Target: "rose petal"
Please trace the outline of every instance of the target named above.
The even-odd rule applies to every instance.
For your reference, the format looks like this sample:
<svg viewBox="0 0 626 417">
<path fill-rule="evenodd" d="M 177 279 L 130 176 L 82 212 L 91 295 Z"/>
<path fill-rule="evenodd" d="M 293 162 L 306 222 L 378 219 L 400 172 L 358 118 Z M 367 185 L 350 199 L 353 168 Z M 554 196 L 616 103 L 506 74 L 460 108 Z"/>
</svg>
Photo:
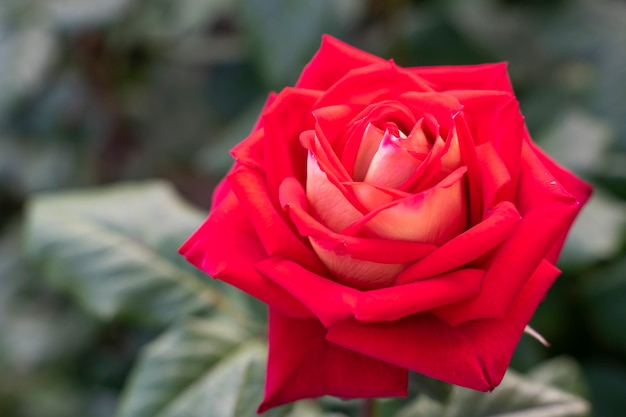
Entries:
<svg viewBox="0 0 626 417">
<path fill-rule="evenodd" d="M 370 165 L 364 180 L 367 183 L 393 188 L 397 187 L 404 183 L 414 172 L 420 165 L 422 161 L 416 158 L 415 155 L 400 147 L 399 143 L 399 138 L 394 138 L 389 131 L 386 131 L 381 141 L 377 151 L 372 158 Z"/>
<path fill-rule="evenodd" d="M 467 169 L 463 167 L 455 171 L 435 187 L 402 200 L 394 202 L 389 206 L 372 212 L 348 226 L 342 233 L 350 235 L 355 235 L 360 232 L 366 232 L 375 236 L 390 239 L 409 240 L 435 244 L 439 245 L 462 232 L 467 224 L 467 213 L 463 177 Z"/>
<path fill-rule="evenodd" d="M 312 59 L 306 66 L 296 84 L 297 87 L 310 89 L 325 90 L 340 79 L 348 72 L 353 69 L 384 61 L 383 59 L 346 44 L 328 35 L 324 35 L 319 50 Z M 332 62 L 332 66 L 327 64 Z"/>
<path fill-rule="evenodd" d="M 472 90 L 493 90 L 504 91 L 512 93 L 513 89 L 507 71 L 507 63 L 497 63 L 495 64 L 465 65 L 453 66 L 414 67 L 410 69 L 416 74 L 430 83 L 436 85 L 438 91 L 471 89 Z"/>
<path fill-rule="evenodd" d="M 483 217 L 482 200 L 483 202 L 482 191 L 481 169 L 478 160 L 475 147 L 475 142 L 466 122 L 464 113 L 461 112 L 454 117 L 455 129 L 459 145 L 459 150 L 462 163 L 467 167 L 467 187 L 469 206 L 469 225 L 477 225 Z"/>
<path fill-rule="evenodd" d="M 522 142 L 525 131 L 524 120 L 519 109 L 519 104 L 512 94 L 494 91 L 490 92 L 480 91 L 452 91 L 448 93 L 457 97 L 464 107 L 464 113 L 477 146 L 490 141 L 509 172 L 510 182 L 499 192 L 501 200 L 508 200 L 512 201 L 515 197 L 520 168 L 520 157 Z"/>
<path fill-rule="evenodd" d="M 380 323 L 365 323 L 350 319 L 340 320 L 329 327 L 327 336 L 328 340 L 341 346 L 426 375 L 450 383 L 482 391 L 489 391 L 499 384 L 503 376 L 525 327 L 539 303 L 558 274 L 558 270 L 548 263 L 543 262 L 519 293 L 507 313 L 500 319 L 483 319 L 471 321 L 455 327 L 427 313 L 413 315 L 396 321 Z"/>
<path fill-rule="evenodd" d="M 407 396 L 408 372 L 404 369 L 338 346 L 325 340 L 326 329 L 316 320 L 298 320 L 289 318 L 270 308 L 269 319 L 269 352 L 265 393 L 265 397 L 257 412 L 261 413 L 273 407 L 301 399 L 330 395 L 346 398 L 367 398 L 401 396 Z"/>
<path fill-rule="evenodd" d="M 285 177 L 295 177 L 304 181 L 306 170 L 305 160 L 307 151 L 302 147 L 299 140 L 300 134 L 303 130 L 312 129 L 314 125 L 314 120 L 311 114 L 311 107 L 320 95 L 318 91 L 292 88 L 285 88 L 275 99 L 272 105 L 266 112 L 264 116 L 264 169 L 268 189 L 274 200 L 277 198 L 279 185 Z"/>
<path fill-rule="evenodd" d="M 407 70 L 397 66 L 393 62 L 385 61 L 349 71 L 344 77 L 329 88 L 316 103 L 316 107 L 320 108 L 338 104 L 354 105 L 358 104 L 364 106 L 381 101 L 395 99 L 407 91 L 432 91 L 431 86 Z M 363 88 L 364 84 L 368 88 Z"/>
<path fill-rule="evenodd" d="M 516 229 L 521 219 L 520 215 L 511 202 L 502 202 L 497 205 L 485 220 L 447 242 L 439 248 L 409 267 L 398 276 L 396 284 L 404 284 L 435 276 L 462 266 L 492 250 L 510 236 Z"/>
<path fill-rule="evenodd" d="M 307 180 L 306 193 L 312 215 L 332 230 L 339 231 L 356 220 L 362 217 L 362 213 L 345 197 L 346 193 L 342 193 L 338 187 L 330 181 L 327 174 L 322 171 L 316 158 L 309 152 L 307 166 Z"/>
<path fill-rule="evenodd" d="M 360 292 L 352 288 L 344 286 L 314 273 L 293 262 L 280 258 L 275 257 L 266 259 L 256 264 L 256 268 L 266 277 L 280 286 L 306 306 L 326 327 L 339 319 L 350 317 L 354 311 L 358 296 Z"/>
<path fill-rule="evenodd" d="M 322 273 L 325 269 L 313 252 L 303 242 L 284 220 L 283 214 L 276 209 L 269 194 L 261 172 L 242 166 L 235 169 L 228 177 L 230 185 L 257 234 L 259 240 L 269 255 L 281 255 L 296 260 L 314 271 Z"/>
<path fill-rule="evenodd" d="M 485 271 L 478 269 L 464 269 L 405 285 L 390 287 L 364 292 L 359 296 L 356 306 L 356 319 L 360 321 L 392 321 L 437 307 L 468 298 L 477 294 L 480 290 L 480 285 Z"/>
<path fill-rule="evenodd" d="M 434 245 L 417 242 L 408 241 L 367 238 L 342 235 L 329 229 L 311 216 L 307 211 L 308 206 L 303 188 L 296 179 L 291 178 L 285 180 L 281 186 L 280 193 L 281 205 L 288 210 L 288 214 L 301 235 L 309 237 L 319 246 L 332 251 L 338 255 L 348 255 L 355 259 L 368 260 L 374 262 L 394 264 L 411 262 L 421 258 L 436 249 Z"/>
<path fill-rule="evenodd" d="M 395 124 L 400 130 L 410 131 L 417 121 L 411 110 L 396 100 L 383 100 L 367 106 L 347 124 L 342 143 L 337 143 L 335 147 L 343 165 L 355 181 L 362 181 L 372 158 L 377 149 L 384 132 L 375 126 L 391 122 Z"/>
<path fill-rule="evenodd" d="M 340 346 L 407 369 L 450 383 L 482 391 L 488 391 L 493 387 L 483 369 L 483 358 L 478 356 L 473 340 L 466 338 L 462 332 L 446 323 L 427 313 L 421 313 L 390 322 L 360 322 L 355 319 L 340 320 L 329 327 L 326 339 Z M 506 355 L 506 352 L 498 352 L 498 355 Z"/>
<path fill-rule="evenodd" d="M 327 242 L 318 243 L 313 237 L 310 241 L 313 248 L 326 267 L 331 273 L 333 277 L 336 281 L 348 286 L 364 291 L 382 288 L 392 285 L 395 282 L 397 275 L 407 266 L 402 264 L 386 264 L 374 262 L 370 260 L 363 260 L 355 259 L 351 256 L 347 254 L 341 254 L 333 248 L 327 250 Z"/>
<path fill-rule="evenodd" d="M 517 208 L 523 217 L 515 233 L 503 242 L 491 260 L 484 279 L 481 293 L 472 299 L 440 308 L 435 310 L 437 315 L 453 325 L 478 318 L 498 318 L 503 316 L 529 277 L 556 242 L 568 228 L 579 208 L 579 203 L 575 198 L 559 185 L 555 178 L 548 172 L 531 148 L 525 143 L 523 147 L 522 164 L 517 202 Z"/>
<path fill-rule="evenodd" d="M 501 193 L 510 182 L 511 178 L 507 168 L 490 142 L 488 142 L 477 147 L 476 152 L 481 172 L 482 184 L 483 205 L 485 212 L 505 198 L 500 197 Z"/>
<path fill-rule="evenodd" d="M 248 137 L 231 149 L 230 153 L 238 164 L 252 168 L 262 170 L 264 165 L 264 146 L 263 142 L 264 136 L 264 129 L 259 129 L 250 134 Z"/>
<path fill-rule="evenodd" d="M 311 312 L 292 296 L 277 285 L 260 275 L 253 265 L 267 257 L 267 256 L 234 193 L 230 192 L 214 210 L 202 225 L 181 247 L 179 251 L 189 262 L 212 277 L 222 280 L 248 293 L 280 311 L 284 314 L 294 317 L 312 317 Z"/>
<path fill-rule="evenodd" d="M 561 166 L 551 159 L 537 146 L 531 142 L 527 134 L 526 140 L 542 163 L 555 177 L 558 182 L 571 194 L 575 197 L 580 204 L 576 213 L 577 214 L 589 198 L 591 194 L 592 190 L 591 186 L 575 176 L 569 171 Z M 554 264 L 556 262 L 564 244 L 569 229 L 569 225 L 568 230 L 564 231 L 561 237 L 560 237 L 545 258 Z"/>
</svg>

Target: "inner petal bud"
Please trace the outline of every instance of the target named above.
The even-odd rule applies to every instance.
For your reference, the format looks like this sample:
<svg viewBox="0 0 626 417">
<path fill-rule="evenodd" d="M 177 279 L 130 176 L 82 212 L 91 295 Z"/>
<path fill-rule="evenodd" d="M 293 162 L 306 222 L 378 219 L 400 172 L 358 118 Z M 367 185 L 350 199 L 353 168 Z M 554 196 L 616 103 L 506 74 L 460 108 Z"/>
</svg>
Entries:
<svg viewBox="0 0 626 417">
<path fill-rule="evenodd" d="M 391 188 L 396 188 L 403 184 L 421 164 L 423 158 L 419 158 L 420 154 L 406 148 L 406 145 L 413 145 L 408 137 L 404 139 L 393 134 L 388 129 L 383 136 L 378 148 L 372 159 L 364 179 L 365 182 Z M 417 144 L 411 147 L 423 146 L 423 144 Z"/>
</svg>

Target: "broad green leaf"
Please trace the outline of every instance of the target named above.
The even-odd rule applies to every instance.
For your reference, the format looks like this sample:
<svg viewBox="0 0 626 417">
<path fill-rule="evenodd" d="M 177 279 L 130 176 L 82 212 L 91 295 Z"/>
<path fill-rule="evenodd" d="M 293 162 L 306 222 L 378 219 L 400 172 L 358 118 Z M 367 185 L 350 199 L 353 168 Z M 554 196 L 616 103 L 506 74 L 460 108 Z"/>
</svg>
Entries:
<svg viewBox="0 0 626 417">
<path fill-rule="evenodd" d="M 590 407 L 586 400 L 580 397 L 553 387 L 526 378 L 514 372 L 509 370 L 501 384 L 492 393 L 484 393 L 456 386 L 453 389 L 448 402 L 442 405 L 435 402 L 428 397 L 422 396 L 415 402 L 400 412 L 396 417 L 547 417 L 586 417 L 590 415 Z"/>
<path fill-rule="evenodd" d="M 120 316 L 136 318 L 143 322 L 163 324 L 196 311 L 207 310 L 219 302 L 228 303 L 202 275 L 196 272 L 176 253 L 176 249 L 202 221 L 203 216 L 183 202 L 168 185 L 158 182 L 126 184 L 97 189 L 36 195 L 29 204 L 26 219 L 26 247 L 30 256 L 41 264 L 41 272 L 53 285 L 73 295 L 87 308 L 104 319 Z"/>
<path fill-rule="evenodd" d="M 255 416 L 257 407 L 262 399 L 265 373 L 266 347 L 253 340 L 241 345 L 250 335 L 230 322 L 223 319 L 189 319 L 180 326 L 175 327 L 146 348 L 127 387 L 117 417 L 124 417 L 238 417 Z M 285 415 L 286 409 L 282 408 L 266 414 L 273 416 Z"/>
</svg>

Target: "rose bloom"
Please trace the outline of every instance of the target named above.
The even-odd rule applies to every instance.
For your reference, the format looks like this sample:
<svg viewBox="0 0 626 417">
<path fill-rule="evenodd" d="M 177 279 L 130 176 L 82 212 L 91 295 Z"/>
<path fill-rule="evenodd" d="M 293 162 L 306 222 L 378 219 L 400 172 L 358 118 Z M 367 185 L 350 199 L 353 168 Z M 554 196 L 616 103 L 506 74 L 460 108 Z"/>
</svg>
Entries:
<svg viewBox="0 0 626 417">
<path fill-rule="evenodd" d="M 270 97 L 253 132 L 231 151 L 236 164 L 215 191 L 212 210 L 207 220 L 181 248 L 181 253 L 198 268 L 260 299 L 269 306 L 269 353 L 264 401 L 258 411 L 296 400 L 328 394 L 344 398 L 406 396 L 409 370 L 472 389 L 488 391 L 499 385 L 526 324 L 560 271 L 554 266 L 570 226 L 592 189 L 543 153 L 530 139 L 504 64 L 403 68 L 326 36 L 319 51 L 305 68 L 295 86 Z"/>
</svg>

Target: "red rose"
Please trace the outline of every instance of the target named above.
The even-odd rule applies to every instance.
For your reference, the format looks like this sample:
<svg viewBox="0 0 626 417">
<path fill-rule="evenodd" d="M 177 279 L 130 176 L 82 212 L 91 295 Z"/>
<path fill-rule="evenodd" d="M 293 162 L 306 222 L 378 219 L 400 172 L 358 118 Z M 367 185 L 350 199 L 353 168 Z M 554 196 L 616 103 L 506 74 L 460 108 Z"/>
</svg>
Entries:
<svg viewBox="0 0 626 417">
<path fill-rule="evenodd" d="M 575 216 L 590 194 L 590 187 L 551 160 L 530 140 L 504 64 L 422 68 L 403 68 L 327 37 L 295 85 L 270 98 L 253 133 L 231 151 L 236 165 L 215 191 L 213 209 L 207 220 L 180 250 L 189 261 L 212 276 L 228 282 L 269 304 L 269 353 L 265 399 L 259 411 L 294 400 L 328 394 L 346 398 L 406 395 L 409 370 L 479 391 L 489 391 L 499 384 L 521 335 L 541 299 L 560 272 L 554 265 Z"/>
</svg>

